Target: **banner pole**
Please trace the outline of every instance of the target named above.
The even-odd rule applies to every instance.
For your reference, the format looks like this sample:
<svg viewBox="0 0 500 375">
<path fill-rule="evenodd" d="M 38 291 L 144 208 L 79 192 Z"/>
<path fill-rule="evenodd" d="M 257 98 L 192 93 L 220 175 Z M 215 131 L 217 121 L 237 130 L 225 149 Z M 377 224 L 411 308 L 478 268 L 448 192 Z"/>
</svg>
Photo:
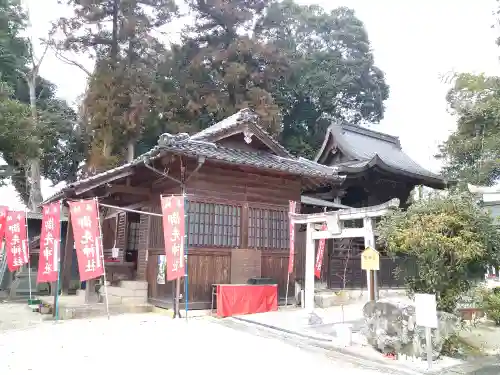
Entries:
<svg viewBox="0 0 500 375">
<path fill-rule="evenodd" d="M 104 258 L 102 231 L 100 217 L 99 207 L 99 203 L 97 198 L 94 198 L 96 206 L 97 216 L 98 222 L 99 238 L 100 252 L 102 263 L 103 271 L 104 289 L 105 299 L 106 311 L 108 320 L 110 319 L 109 306 L 107 288 L 107 282 L 105 265 Z"/>
<path fill-rule="evenodd" d="M 289 289 L 290 277 L 290 273 L 287 273 L 287 282 L 286 287 L 285 304 L 285 308 L 288 304 L 288 297 Z"/>
<path fill-rule="evenodd" d="M 188 238 L 188 227 L 189 223 L 188 216 L 188 207 L 189 203 L 183 191 L 184 199 L 184 229 L 185 233 L 184 240 L 184 258 L 185 264 L 184 262 L 185 272 L 185 281 L 184 279 L 185 285 L 185 317 L 186 323 L 188 320 L 188 243 L 189 245 Z"/>
<path fill-rule="evenodd" d="M 29 241 L 28 218 L 28 210 L 25 210 L 25 220 L 26 240 L 26 248 L 28 260 L 28 272 L 29 292 L 29 305 L 31 305 L 32 301 L 32 293 L 31 272 L 31 264 L 30 260 Z"/>
<path fill-rule="evenodd" d="M 58 258 L 57 263 L 58 267 L 57 274 L 57 278 L 54 298 L 55 316 L 55 320 L 58 321 L 59 319 L 59 297 L 60 279 L 61 271 L 60 273 L 61 265 L 61 259 L 60 255 L 62 246 L 62 235 L 63 231 L 62 224 L 62 218 L 63 212 L 62 208 L 63 208 L 62 202 L 61 200 L 59 204 L 60 208 L 60 216 L 59 220 L 60 226 L 60 239 L 59 244 L 60 244 L 58 253 L 57 254 Z M 68 224 L 69 226 L 69 221 Z"/>
<path fill-rule="evenodd" d="M 293 271 L 294 263 L 294 244 L 295 238 L 294 230 L 295 230 L 293 221 L 292 220 L 292 215 L 296 210 L 296 202 L 292 201 L 289 201 L 289 258 L 287 274 L 286 292 L 285 297 L 285 308 L 288 304 L 288 299 L 290 279 L 290 275 Z"/>
</svg>

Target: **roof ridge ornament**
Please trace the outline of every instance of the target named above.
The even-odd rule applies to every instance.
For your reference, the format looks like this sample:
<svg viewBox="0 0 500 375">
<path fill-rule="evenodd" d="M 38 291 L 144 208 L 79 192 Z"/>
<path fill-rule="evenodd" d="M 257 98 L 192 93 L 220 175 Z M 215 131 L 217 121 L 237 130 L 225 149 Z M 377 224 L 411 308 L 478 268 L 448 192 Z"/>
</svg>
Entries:
<svg viewBox="0 0 500 375">
<path fill-rule="evenodd" d="M 244 141 L 248 144 L 250 144 L 252 142 L 252 138 L 253 134 L 248 128 L 246 128 L 243 133 L 244 137 Z"/>
<path fill-rule="evenodd" d="M 158 144 L 159 147 L 166 147 L 170 146 L 174 144 L 182 143 L 188 141 L 190 137 L 187 133 L 177 133 L 179 134 L 164 133 L 159 137 Z"/>
</svg>

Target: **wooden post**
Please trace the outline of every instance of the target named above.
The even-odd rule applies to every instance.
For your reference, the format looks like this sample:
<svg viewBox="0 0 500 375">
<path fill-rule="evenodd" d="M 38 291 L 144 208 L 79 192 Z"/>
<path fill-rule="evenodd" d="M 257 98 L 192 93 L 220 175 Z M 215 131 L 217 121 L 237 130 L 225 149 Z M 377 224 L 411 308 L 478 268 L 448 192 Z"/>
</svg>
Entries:
<svg viewBox="0 0 500 375">
<path fill-rule="evenodd" d="M 367 274 L 370 280 L 369 287 L 369 299 L 370 301 L 374 301 L 376 300 L 375 289 L 375 272 L 377 272 L 373 270 L 369 270 L 368 269 Z"/>
<path fill-rule="evenodd" d="M 61 255 L 62 256 L 61 267 L 61 284 L 62 294 L 68 295 L 70 286 L 73 255 L 74 239 L 73 235 L 72 224 L 70 215 L 68 215 L 68 218 L 65 245 Z"/>
<path fill-rule="evenodd" d="M 363 219 L 364 237 L 364 242 L 365 248 L 371 247 L 374 248 L 375 242 L 375 238 L 373 230 L 373 222 L 372 218 L 366 217 Z M 369 300 L 374 302 L 377 298 L 377 291 L 375 271 L 371 270 L 367 270 L 367 285 Z"/>
<path fill-rule="evenodd" d="M 314 308 L 314 281 L 315 251 L 315 241 L 312 236 L 313 228 L 311 223 L 307 223 L 306 238 L 306 249 L 305 272 L 305 297 L 304 295 L 305 303 L 305 308 L 310 312 L 312 312 Z"/>
</svg>

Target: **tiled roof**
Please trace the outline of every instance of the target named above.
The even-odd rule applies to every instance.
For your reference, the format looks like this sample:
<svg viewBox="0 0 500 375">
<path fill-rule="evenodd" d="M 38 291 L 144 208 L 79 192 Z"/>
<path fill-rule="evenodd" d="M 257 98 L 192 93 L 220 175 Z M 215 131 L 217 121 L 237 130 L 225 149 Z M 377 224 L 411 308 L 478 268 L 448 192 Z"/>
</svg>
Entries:
<svg viewBox="0 0 500 375">
<path fill-rule="evenodd" d="M 353 158 L 355 160 L 336 164 L 340 171 L 344 171 L 348 172 L 354 169 L 360 169 L 369 167 L 375 164 L 379 165 L 382 164 L 396 171 L 399 171 L 422 179 L 444 184 L 445 183 L 443 177 L 424 168 L 417 163 L 412 159 L 402 150 L 399 138 L 358 126 L 349 125 L 345 124 L 341 125 L 336 124 L 330 126 L 326 137 L 333 136 L 338 147 L 344 154 Z M 325 143 L 315 159 L 318 160 L 324 151 Z"/>
<path fill-rule="evenodd" d="M 214 135 L 221 132 L 226 131 L 230 129 L 243 122 L 255 122 L 258 117 L 253 111 L 249 110 L 242 110 L 238 112 L 209 127 L 191 136 L 191 139 L 196 140 L 203 140 L 210 136 Z"/>
<path fill-rule="evenodd" d="M 332 180 L 342 180 L 337 174 L 337 168 L 322 165 L 312 161 L 302 158 L 289 157 L 289 158 L 282 157 L 266 152 L 256 152 L 230 148 L 203 141 L 194 140 L 186 134 L 173 136 L 169 134 L 164 134 L 160 139 L 158 146 L 149 152 L 147 156 L 157 157 L 159 153 L 170 152 L 196 157 L 201 156 L 211 160 L 216 160 L 233 164 L 253 166 L 259 168 L 285 172 L 295 175 L 316 178 L 324 178 Z"/>
<path fill-rule="evenodd" d="M 195 134 L 191 136 L 191 140 L 211 140 L 209 138 L 229 131 L 236 128 L 241 125 L 248 124 L 258 129 L 260 133 L 270 141 L 273 145 L 281 150 L 286 156 L 291 156 L 288 150 L 287 150 L 259 125 L 259 115 L 250 109 L 246 108 L 241 110 L 225 119 Z"/>
<path fill-rule="evenodd" d="M 103 179 L 107 177 L 112 177 L 130 169 L 142 161 L 139 158 L 131 162 L 124 164 L 120 166 L 95 175 L 93 175 L 87 178 L 76 181 L 77 182 L 70 183 L 60 190 L 45 200 L 42 204 L 55 201 L 64 197 L 64 192 L 78 187 L 86 184 L 87 183 L 93 182 L 99 179 Z"/>
<path fill-rule="evenodd" d="M 238 165 L 245 165 L 268 170 L 283 172 L 294 175 L 312 178 L 317 178 L 332 181 L 341 181 L 345 178 L 338 175 L 336 167 L 325 166 L 310 160 L 302 158 L 288 157 L 282 157 L 267 152 L 251 151 L 230 148 L 195 139 L 184 133 L 173 135 L 167 133 L 162 135 L 156 147 L 131 162 L 110 170 L 70 184 L 62 190 L 46 200 L 47 202 L 62 198 L 65 192 L 89 183 L 94 183 L 101 179 L 118 175 L 123 172 L 142 165 L 148 161 L 160 158 L 168 152 L 194 157 L 204 157 L 209 160 Z"/>
</svg>

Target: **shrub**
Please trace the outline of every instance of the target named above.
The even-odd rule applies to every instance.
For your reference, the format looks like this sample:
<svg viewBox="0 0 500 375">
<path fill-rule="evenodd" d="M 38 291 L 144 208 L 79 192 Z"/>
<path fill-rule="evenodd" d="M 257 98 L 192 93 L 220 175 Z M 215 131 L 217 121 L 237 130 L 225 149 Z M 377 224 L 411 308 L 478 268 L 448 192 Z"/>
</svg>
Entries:
<svg viewBox="0 0 500 375">
<path fill-rule="evenodd" d="M 482 306 L 488 319 L 492 320 L 495 324 L 500 326 L 500 288 L 497 287 L 491 290 L 488 290 L 483 297 Z"/>
<path fill-rule="evenodd" d="M 379 241 L 391 255 L 403 254 L 416 260 L 417 272 L 412 274 L 403 269 L 397 270 L 405 275 L 405 283 L 411 295 L 415 293 L 427 293 L 436 294 L 438 309 L 453 313 L 461 296 L 473 287 L 473 279 L 484 274 L 486 265 L 499 265 L 499 253 L 495 249 L 500 249 L 500 234 L 490 215 L 479 207 L 470 195 L 458 194 L 445 195 L 435 195 L 418 201 L 409 207 L 407 211 L 398 210 L 383 218 L 378 225 Z"/>
</svg>

